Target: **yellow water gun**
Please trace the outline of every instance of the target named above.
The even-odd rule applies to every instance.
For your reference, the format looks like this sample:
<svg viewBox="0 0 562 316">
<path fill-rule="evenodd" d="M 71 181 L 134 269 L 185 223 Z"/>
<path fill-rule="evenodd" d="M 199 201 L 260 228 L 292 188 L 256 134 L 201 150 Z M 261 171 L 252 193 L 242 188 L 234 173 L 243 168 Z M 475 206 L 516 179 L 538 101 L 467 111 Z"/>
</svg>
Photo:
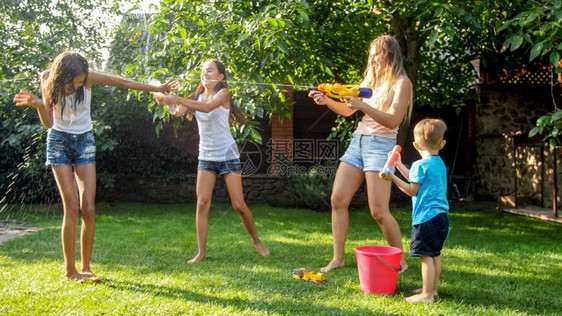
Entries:
<svg viewBox="0 0 562 316">
<path fill-rule="evenodd" d="M 326 95 L 331 98 L 336 99 L 343 99 L 343 97 L 347 96 L 363 98 L 370 98 L 372 95 L 372 89 L 368 88 L 362 88 L 358 85 L 354 85 L 348 84 L 343 85 L 338 83 L 331 84 L 327 83 L 323 83 L 318 86 L 318 90 Z"/>
</svg>

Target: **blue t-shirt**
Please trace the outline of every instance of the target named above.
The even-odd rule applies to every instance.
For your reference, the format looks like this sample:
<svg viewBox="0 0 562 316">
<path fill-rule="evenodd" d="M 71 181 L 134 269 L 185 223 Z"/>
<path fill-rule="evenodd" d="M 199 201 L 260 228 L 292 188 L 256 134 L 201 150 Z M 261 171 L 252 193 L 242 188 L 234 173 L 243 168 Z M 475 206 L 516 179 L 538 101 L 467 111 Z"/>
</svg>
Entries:
<svg viewBox="0 0 562 316">
<path fill-rule="evenodd" d="M 449 206 L 446 195 L 447 189 L 446 167 L 439 155 L 424 158 L 414 162 L 411 167 L 408 179 L 410 183 L 420 183 L 419 191 L 416 196 L 412 196 L 413 213 L 412 214 L 412 225 L 420 224 L 429 220 L 441 213 L 448 213 Z"/>
</svg>

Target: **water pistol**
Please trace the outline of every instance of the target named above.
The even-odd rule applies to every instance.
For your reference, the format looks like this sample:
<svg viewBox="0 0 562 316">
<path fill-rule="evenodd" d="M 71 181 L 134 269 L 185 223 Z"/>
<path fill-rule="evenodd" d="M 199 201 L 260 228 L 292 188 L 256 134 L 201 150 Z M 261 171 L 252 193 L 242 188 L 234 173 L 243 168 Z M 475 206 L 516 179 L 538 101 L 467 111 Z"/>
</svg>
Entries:
<svg viewBox="0 0 562 316">
<path fill-rule="evenodd" d="M 324 277 L 324 274 L 320 272 L 319 273 L 315 273 L 313 269 L 298 268 L 293 270 L 293 278 L 311 282 L 316 283 L 323 283 L 326 281 Z"/>
<path fill-rule="evenodd" d="M 388 176 L 391 171 L 391 170 L 398 158 L 401 151 L 401 147 L 400 145 L 396 145 L 391 152 L 380 174 L 380 178 L 387 179 Z"/>
<path fill-rule="evenodd" d="M 351 84 L 343 85 L 338 83 L 332 84 L 327 83 L 323 83 L 318 86 L 318 90 L 326 95 L 331 98 L 336 99 L 343 99 L 343 97 L 347 96 L 363 98 L 370 98 L 372 95 L 372 89 L 368 88 L 360 88 L 359 85 L 349 85 Z"/>
</svg>

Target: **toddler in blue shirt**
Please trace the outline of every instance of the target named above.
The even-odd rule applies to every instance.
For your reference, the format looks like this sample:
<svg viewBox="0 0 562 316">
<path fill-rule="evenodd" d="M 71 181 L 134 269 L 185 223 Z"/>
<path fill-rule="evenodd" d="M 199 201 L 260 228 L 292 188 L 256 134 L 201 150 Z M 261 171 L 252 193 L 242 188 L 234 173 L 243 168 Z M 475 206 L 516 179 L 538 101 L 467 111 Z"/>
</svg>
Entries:
<svg viewBox="0 0 562 316">
<path fill-rule="evenodd" d="M 396 169 L 409 181 L 407 182 L 390 173 L 386 179 L 394 182 L 400 190 L 412 197 L 413 212 L 412 217 L 412 229 L 410 249 L 410 256 L 421 257 L 423 287 L 414 291 L 416 294 L 405 299 L 410 303 L 433 302 L 437 292 L 437 287 L 441 269 L 440 252 L 449 232 L 448 212 L 449 207 L 446 195 L 447 190 L 446 167 L 437 152 L 445 146 L 444 134 L 447 128 L 446 124 L 441 119 L 424 119 L 417 124 L 414 129 L 414 146 L 423 159 L 415 161 L 409 170 L 403 163 L 399 157 L 395 163 Z"/>
</svg>

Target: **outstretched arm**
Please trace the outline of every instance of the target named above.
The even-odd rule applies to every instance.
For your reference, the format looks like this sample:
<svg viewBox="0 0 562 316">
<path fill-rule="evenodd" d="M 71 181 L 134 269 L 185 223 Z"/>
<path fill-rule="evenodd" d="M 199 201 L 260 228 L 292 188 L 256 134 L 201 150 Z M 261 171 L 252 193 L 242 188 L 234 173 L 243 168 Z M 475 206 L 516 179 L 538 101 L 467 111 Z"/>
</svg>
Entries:
<svg viewBox="0 0 562 316">
<path fill-rule="evenodd" d="M 155 100 L 158 104 L 171 105 L 179 105 L 186 108 L 201 112 L 207 113 L 213 110 L 222 105 L 229 105 L 230 99 L 230 91 L 227 89 L 222 89 L 212 97 L 209 101 L 205 102 L 198 101 L 177 96 L 158 93 L 153 96 Z"/>
<path fill-rule="evenodd" d="M 48 109 L 44 104 L 43 100 L 37 96 L 27 91 L 22 89 L 19 93 L 14 96 L 14 100 L 17 106 L 29 106 L 35 108 L 37 111 L 41 122 L 46 128 L 51 128 L 53 124 L 53 112 L 52 108 Z"/>
<path fill-rule="evenodd" d="M 94 83 L 107 85 L 127 88 L 129 89 L 145 91 L 154 92 L 167 92 L 173 90 L 177 90 L 179 86 L 179 82 L 171 78 L 165 83 L 157 86 L 143 83 L 114 76 L 96 72 L 91 70 L 88 75 L 88 79 L 86 85 L 89 90 Z"/>
</svg>

